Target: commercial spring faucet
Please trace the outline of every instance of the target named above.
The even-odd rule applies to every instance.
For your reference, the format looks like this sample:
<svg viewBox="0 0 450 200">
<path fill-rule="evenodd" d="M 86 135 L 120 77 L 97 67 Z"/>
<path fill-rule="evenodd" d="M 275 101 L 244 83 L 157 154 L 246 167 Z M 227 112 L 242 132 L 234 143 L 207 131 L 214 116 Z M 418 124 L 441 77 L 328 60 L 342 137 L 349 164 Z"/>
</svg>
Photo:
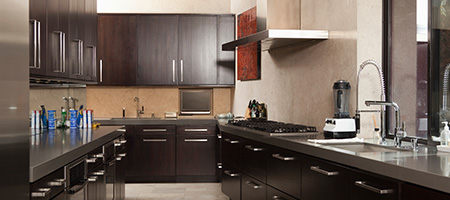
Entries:
<svg viewBox="0 0 450 200">
<path fill-rule="evenodd" d="M 358 93 L 359 89 L 360 75 L 362 70 L 368 65 L 372 65 L 377 69 L 380 81 L 381 92 L 381 96 L 380 97 L 381 101 L 386 101 L 385 88 L 384 79 L 382 69 L 380 65 L 374 60 L 369 59 L 369 60 L 364 61 L 360 66 L 357 74 L 356 103 L 356 112 L 355 116 L 357 125 L 356 126 L 358 135 L 360 132 L 360 113 L 363 112 L 374 112 L 372 111 L 364 111 L 359 109 L 359 105 L 358 103 L 359 97 Z M 386 131 L 386 123 L 385 118 L 386 120 L 385 111 L 385 107 L 383 104 L 380 111 L 381 113 L 380 117 L 381 125 L 381 139 L 383 144 L 385 141 L 387 129 Z"/>
<path fill-rule="evenodd" d="M 399 148 L 401 147 L 401 142 L 403 138 L 404 138 L 406 134 L 405 127 L 405 122 L 402 122 L 402 125 L 400 125 L 400 109 L 397 103 L 393 102 L 379 101 L 365 101 L 365 103 L 367 106 L 376 105 L 389 106 L 393 108 L 394 108 L 395 112 L 396 120 L 395 119 L 394 140 L 394 145 Z"/>
<path fill-rule="evenodd" d="M 140 118 L 140 115 L 143 114 L 144 114 L 144 106 L 142 106 L 142 109 L 139 109 L 139 97 L 135 97 L 134 100 L 135 101 L 137 102 L 137 108 L 136 106 L 137 110 L 137 118 Z"/>
</svg>

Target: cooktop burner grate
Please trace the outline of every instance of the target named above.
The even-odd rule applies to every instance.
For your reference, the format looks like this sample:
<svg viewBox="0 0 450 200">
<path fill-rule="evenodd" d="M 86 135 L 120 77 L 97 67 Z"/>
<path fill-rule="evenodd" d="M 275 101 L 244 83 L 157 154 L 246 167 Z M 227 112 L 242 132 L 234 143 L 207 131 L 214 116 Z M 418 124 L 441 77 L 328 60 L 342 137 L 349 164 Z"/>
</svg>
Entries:
<svg viewBox="0 0 450 200">
<path fill-rule="evenodd" d="M 273 121 L 257 120 L 231 120 L 227 123 L 235 126 L 251 128 L 252 129 L 269 133 L 299 133 L 316 132 L 316 127 L 303 125 L 286 123 Z"/>
</svg>

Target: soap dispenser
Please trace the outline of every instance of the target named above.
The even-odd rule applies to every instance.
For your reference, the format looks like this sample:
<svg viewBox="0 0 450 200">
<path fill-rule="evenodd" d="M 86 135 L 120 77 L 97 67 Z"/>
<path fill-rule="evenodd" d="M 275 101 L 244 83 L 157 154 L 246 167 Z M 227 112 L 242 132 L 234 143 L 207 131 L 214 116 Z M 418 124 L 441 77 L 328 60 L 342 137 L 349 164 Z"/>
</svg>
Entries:
<svg viewBox="0 0 450 200">
<path fill-rule="evenodd" d="M 446 122 L 442 122 L 444 125 L 444 130 L 441 131 L 440 138 L 441 144 L 442 146 L 446 146 L 448 145 L 448 141 L 450 136 L 450 130 L 448 124 L 448 122 L 444 121 Z"/>
</svg>

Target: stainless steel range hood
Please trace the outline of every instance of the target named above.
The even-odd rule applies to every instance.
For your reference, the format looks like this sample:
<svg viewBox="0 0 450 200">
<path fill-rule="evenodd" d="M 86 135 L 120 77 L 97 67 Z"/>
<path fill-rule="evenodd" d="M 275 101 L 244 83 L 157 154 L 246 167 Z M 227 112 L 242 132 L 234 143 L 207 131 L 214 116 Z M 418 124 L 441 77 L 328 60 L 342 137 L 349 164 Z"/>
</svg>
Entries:
<svg viewBox="0 0 450 200">
<path fill-rule="evenodd" d="M 288 46 L 298 45 L 302 43 L 311 41 L 316 40 L 323 40 L 328 39 L 328 31 L 320 30 L 296 30 L 274 29 L 270 29 L 268 30 L 264 30 L 246 37 L 226 43 L 222 44 L 222 51 L 234 51 L 236 47 L 244 45 L 255 42 L 261 42 L 260 51 L 266 51 L 272 49 Z"/>
<path fill-rule="evenodd" d="M 258 50 L 264 51 L 281 47 L 297 45 L 305 42 L 325 40 L 328 39 L 328 30 L 301 30 L 301 0 L 258 0 L 256 9 L 257 17 L 257 33 L 253 34 L 249 36 L 222 44 L 222 50 L 227 51 L 234 51 L 237 47 L 255 42 L 260 42 L 260 49 Z"/>
</svg>

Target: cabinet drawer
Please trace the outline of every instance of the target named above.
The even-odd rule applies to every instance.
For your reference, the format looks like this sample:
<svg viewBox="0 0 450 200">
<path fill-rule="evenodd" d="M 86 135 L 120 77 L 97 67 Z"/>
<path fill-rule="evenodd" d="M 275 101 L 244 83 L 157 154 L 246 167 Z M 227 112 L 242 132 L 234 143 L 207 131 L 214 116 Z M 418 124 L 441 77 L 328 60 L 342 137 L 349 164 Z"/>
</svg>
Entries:
<svg viewBox="0 0 450 200">
<path fill-rule="evenodd" d="M 141 172 L 141 176 L 147 177 L 156 176 L 175 176 L 175 135 L 147 135 L 141 137 L 141 148 L 139 152 L 140 156 Z M 151 181 L 151 177 L 147 180 Z"/>
<path fill-rule="evenodd" d="M 296 199 L 284 193 L 269 186 L 267 186 L 267 199 L 265 200 L 296 200 Z"/>
<path fill-rule="evenodd" d="M 231 200 L 240 200 L 241 198 L 241 173 L 237 170 L 226 165 L 224 165 L 222 169 L 222 175 L 221 173 L 222 181 L 221 179 L 222 192 L 228 196 Z"/>
<path fill-rule="evenodd" d="M 177 165 L 176 169 L 177 175 L 188 176 L 195 176 L 199 175 L 208 176 L 215 176 L 217 171 L 217 161 L 216 157 L 217 153 L 216 151 L 217 137 L 215 136 L 179 135 L 176 136 L 177 140 Z"/>
<path fill-rule="evenodd" d="M 103 164 L 103 151 L 102 147 L 98 147 L 98 148 L 92 151 L 87 154 L 88 158 L 86 161 L 88 165 L 88 172 L 92 171 L 93 169 L 102 164 Z"/>
<path fill-rule="evenodd" d="M 205 135 L 216 135 L 216 125 L 181 125 L 183 126 L 178 126 L 176 127 L 176 131 L 178 135 L 182 134 L 186 134 Z"/>
<path fill-rule="evenodd" d="M 292 196 L 299 199 L 301 198 L 301 180 L 302 176 L 301 171 L 302 163 L 300 154 L 290 151 L 279 148 L 271 147 L 269 152 L 267 156 L 267 184 Z"/>
<path fill-rule="evenodd" d="M 61 168 L 57 170 L 48 175 L 41 179 L 31 184 L 30 192 L 31 194 L 32 199 L 50 199 L 58 194 L 63 191 L 66 185 L 65 175 L 64 172 L 64 168 Z"/>
<path fill-rule="evenodd" d="M 241 146 L 241 171 L 256 179 L 265 183 L 266 181 L 266 156 L 268 148 L 264 144 L 254 141 L 244 140 Z"/>
<path fill-rule="evenodd" d="M 351 171 L 348 169 L 341 166 L 318 159 L 313 158 L 305 156 L 303 160 L 302 175 L 302 200 L 328 199 L 345 200 L 350 199 L 350 189 L 351 185 L 350 176 Z"/>
<path fill-rule="evenodd" d="M 398 183 L 393 180 L 372 175 L 367 174 L 362 172 L 358 172 L 354 171 L 351 176 L 352 181 L 351 182 L 351 199 L 354 200 L 362 199 L 369 200 L 395 200 L 399 199 L 398 194 Z"/>
<path fill-rule="evenodd" d="M 405 183 L 401 185 L 401 196 L 402 200 L 422 200 L 426 199 L 441 200 L 450 200 L 450 195 L 448 194 L 423 187 L 418 186 L 407 183 Z"/>
<path fill-rule="evenodd" d="M 267 186 L 263 183 L 255 179 L 250 177 L 243 174 L 242 177 L 241 182 L 242 180 L 241 185 L 242 199 L 245 200 L 262 200 L 266 199 L 266 192 Z"/>
<path fill-rule="evenodd" d="M 237 169 L 240 170 L 241 165 L 240 158 L 241 155 L 240 150 L 240 146 L 243 140 L 235 136 L 222 132 L 221 146 L 221 150 L 222 162 L 227 165 Z"/>
<path fill-rule="evenodd" d="M 175 125 L 153 125 L 151 126 L 136 126 L 136 131 L 138 134 L 145 135 L 164 134 L 174 134 L 175 132 Z"/>
</svg>

